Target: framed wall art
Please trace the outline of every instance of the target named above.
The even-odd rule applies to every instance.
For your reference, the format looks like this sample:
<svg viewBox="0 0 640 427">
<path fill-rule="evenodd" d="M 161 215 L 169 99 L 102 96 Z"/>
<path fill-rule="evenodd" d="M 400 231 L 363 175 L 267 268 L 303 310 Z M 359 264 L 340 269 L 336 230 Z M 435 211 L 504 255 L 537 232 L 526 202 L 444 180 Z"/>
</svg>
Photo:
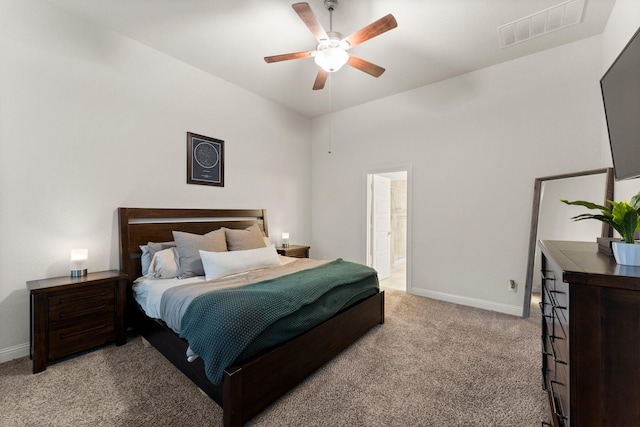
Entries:
<svg viewBox="0 0 640 427">
<path fill-rule="evenodd" d="M 193 133 L 187 132 L 187 184 L 194 184 L 216 186 L 224 187 L 224 141 L 217 139 L 204 136 Z"/>
</svg>

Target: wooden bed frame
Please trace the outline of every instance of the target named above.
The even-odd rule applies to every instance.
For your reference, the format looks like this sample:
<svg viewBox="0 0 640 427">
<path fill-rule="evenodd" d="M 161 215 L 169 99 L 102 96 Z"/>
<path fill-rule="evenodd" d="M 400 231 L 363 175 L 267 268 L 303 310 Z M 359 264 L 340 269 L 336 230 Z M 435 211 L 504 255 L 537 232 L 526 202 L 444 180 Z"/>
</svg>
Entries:
<svg viewBox="0 0 640 427">
<path fill-rule="evenodd" d="M 241 426 L 354 342 L 376 325 L 384 323 L 384 292 L 380 292 L 344 310 L 328 320 L 303 334 L 283 344 L 274 347 L 242 363 L 225 369 L 221 385 L 214 385 L 206 378 L 203 361 L 199 358 L 189 363 L 186 358 L 187 343 L 160 321 L 148 318 L 135 302 L 131 287 L 132 281 L 141 276 L 140 246 L 150 242 L 173 241 L 172 230 L 201 234 L 223 227 L 242 230 L 256 223 L 268 235 L 266 210 L 190 209 L 167 209 L 119 208 L 120 260 L 121 270 L 128 274 L 129 280 L 127 295 L 127 324 L 135 329 L 201 389 L 223 408 L 222 424 L 226 427 Z"/>
</svg>

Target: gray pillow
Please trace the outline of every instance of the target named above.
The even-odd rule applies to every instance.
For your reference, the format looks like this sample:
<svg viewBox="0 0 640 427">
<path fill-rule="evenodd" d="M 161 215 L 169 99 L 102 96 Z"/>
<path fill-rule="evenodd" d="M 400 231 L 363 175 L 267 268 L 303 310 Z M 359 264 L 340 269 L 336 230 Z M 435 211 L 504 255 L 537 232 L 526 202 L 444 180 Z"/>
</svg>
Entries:
<svg viewBox="0 0 640 427">
<path fill-rule="evenodd" d="M 226 242 L 228 250 L 232 251 L 262 248 L 267 246 L 264 240 L 264 235 L 256 223 L 249 228 L 242 230 L 224 228 L 226 237 Z"/>
<path fill-rule="evenodd" d="M 225 237 L 225 233 L 223 229 L 219 229 L 208 233 L 204 235 L 200 235 L 177 231 L 172 231 L 177 248 L 179 259 L 179 278 L 184 278 L 198 276 L 204 276 L 204 271 L 202 261 L 199 252 L 201 250 L 215 252 L 220 252 L 227 251 L 227 247 Z"/>
<path fill-rule="evenodd" d="M 147 245 L 143 245 L 139 246 L 142 251 L 141 260 L 142 271 L 142 275 L 147 275 L 152 259 L 156 252 L 176 246 L 176 242 L 163 242 L 159 243 L 153 242 L 148 242 Z"/>
</svg>

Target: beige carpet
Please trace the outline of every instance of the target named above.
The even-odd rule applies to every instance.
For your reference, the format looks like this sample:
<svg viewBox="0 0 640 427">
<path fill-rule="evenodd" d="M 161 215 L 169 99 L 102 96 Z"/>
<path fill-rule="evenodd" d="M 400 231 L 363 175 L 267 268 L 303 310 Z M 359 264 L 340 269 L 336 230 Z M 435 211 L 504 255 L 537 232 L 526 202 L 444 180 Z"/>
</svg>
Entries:
<svg viewBox="0 0 640 427">
<path fill-rule="evenodd" d="M 546 397 L 541 389 L 539 325 L 515 317 L 408 295 L 400 291 L 386 291 L 386 324 L 376 328 L 306 381 L 254 419 L 250 424 L 256 426 L 538 426 L 546 414 Z M 218 426 L 222 411 L 216 404 L 203 394 L 154 349 L 143 347 L 140 337 L 132 337 L 124 347 L 110 346 L 51 365 L 42 373 L 31 375 L 30 359 L 23 358 L 0 364 L 0 426 Z"/>
</svg>

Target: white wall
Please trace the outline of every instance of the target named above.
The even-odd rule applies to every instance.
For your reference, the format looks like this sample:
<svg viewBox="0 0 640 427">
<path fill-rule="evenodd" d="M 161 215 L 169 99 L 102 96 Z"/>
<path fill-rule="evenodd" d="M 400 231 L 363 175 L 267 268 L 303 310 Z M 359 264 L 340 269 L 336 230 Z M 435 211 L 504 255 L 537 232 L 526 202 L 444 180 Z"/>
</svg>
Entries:
<svg viewBox="0 0 640 427">
<path fill-rule="evenodd" d="M 608 21 L 605 29 L 602 35 L 603 53 L 603 60 L 602 75 L 608 69 L 634 34 L 640 27 L 640 1 L 636 0 L 617 0 Z M 640 180 L 638 178 L 630 180 L 616 182 L 614 188 L 615 200 L 628 200 L 640 190 Z M 608 141 L 605 126 L 604 131 L 604 137 L 608 145 Z"/>
<path fill-rule="evenodd" d="M 0 260 L 0 361 L 28 354 L 29 328 L 29 300 L 25 281 L 69 274 L 69 250 L 74 247 L 89 248 L 89 271 L 119 268 L 116 207 L 267 208 L 271 236 L 279 236 L 283 229 L 290 231 L 293 242 L 310 242 L 310 120 L 282 108 L 262 98 L 126 38 L 97 28 L 41 0 L 11 0 L 0 2 Z M 188 131 L 226 140 L 225 188 L 186 184 L 186 135 Z"/>
<path fill-rule="evenodd" d="M 312 242 L 315 257 L 342 257 L 363 263 L 365 257 L 365 170 L 401 164 L 412 164 L 412 242 L 409 263 L 412 293 L 519 315 L 522 311 L 534 178 L 610 166 L 609 150 L 602 141 L 604 120 L 598 81 L 601 75 L 601 37 L 588 39 L 315 119 L 313 123 L 312 176 Z M 510 278 L 518 283 L 517 294 L 507 290 Z"/>
</svg>

